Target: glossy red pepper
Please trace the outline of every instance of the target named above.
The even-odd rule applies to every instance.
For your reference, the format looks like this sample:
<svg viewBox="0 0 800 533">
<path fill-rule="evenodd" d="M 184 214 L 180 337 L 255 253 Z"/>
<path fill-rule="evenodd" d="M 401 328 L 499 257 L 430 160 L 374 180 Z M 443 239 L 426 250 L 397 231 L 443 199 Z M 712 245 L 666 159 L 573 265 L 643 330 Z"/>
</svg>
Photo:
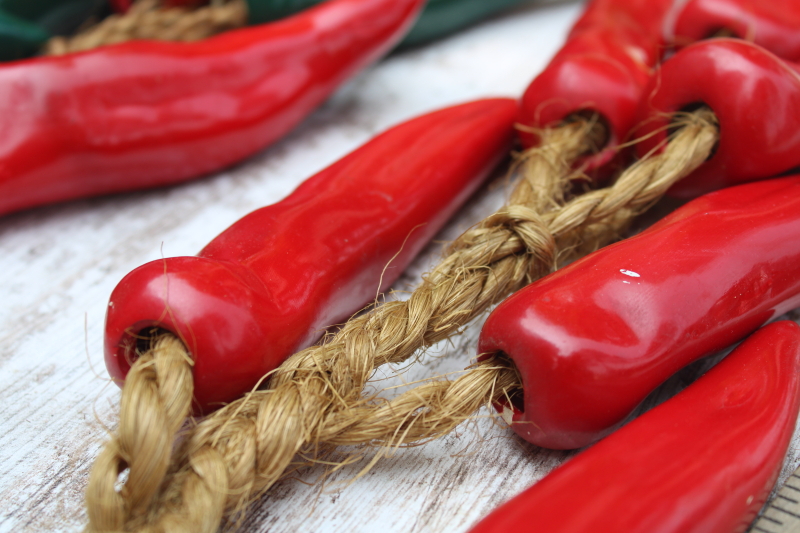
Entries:
<svg viewBox="0 0 800 533">
<path fill-rule="evenodd" d="M 644 415 L 558 468 L 532 487 L 497 509 L 473 529 L 472 533 L 539 531 L 551 533 L 574 533 L 604 531 L 634 533 L 726 533 L 745 530 L 761 508 L 777 478 L 794 429 L 800 403 L 800 327 L 785 320 L 759 330 L 718 365 L 681 393 Z"/>
<path fill-rule="evenodd" d="M 518 366 L 524 387 L 524 399 L 514 404 L 513 429 L 524 439 L 544 447 L 570 449 L 587 445 L 614 430 L 652 390 L 681 368 L 695 360 L 733 344 L 769 320 L 800 305 L 800 176 L 724 189 L 692 201 L 637 236 L 598 251 L 525 288 L 497 307 L 487 320 L 480 336 L 480 353 L 505 352 Z"/>
<path fill-rule="evenodd" d="M 665 30 L 667 40 L 683 46 L 695 41 L 707 38 L 721 32 L 730 32 L 734 36 L 751 41 L 769 50 L 785 60 L 800 61 L 800 0 L 690 0 L 684 4 L 676 3 L 677 12 L 673 15 Z"/>
<path fill-rule="evenodd" d="M 393 128 L 310 179 L 283 201 L 251 213 L 226 230 L 195 256 L 154 261 L 136 269 L 120 282 L 111 296 L 106 321 L 105 353 L 107 370 L 115 380 L 123 380 L 130 366 L 136 334 L 155 325 L 171 331 L 183 338 L 194 358 L 195 398 L 200 411 L 208 411 L 249 391 L 263 375 L 277 367 L 286 357 L 317 340 L 326 327 L 347 319 L 393 282 L 422 247 L 510 150 L 517 105 L 512 99 L 495 99 L 474 102 L 429 114 Z"/>
<path fill-rule="evenodd" d="M 196 43 L 136 41 L 66 56 L 38 58 L 0 66 L 0 210 L 0 214 L 42 204 L 81 197 L 172 184 L 224 168 L 264 148 L 295 126 L 345 80 L 390 49 L 405 33 L 424 4 L 424 0 L 332 0 L 317 7 L 275 23 L 237 30 Z"/>
<path fill-rule="evenodd" d="M 566 43 L 545 69 L 529 86 L 522 98 L 519 124 L 528 127 L 541 127 L 557 123 L 572 114 L 589 110 L 599 113 L 610 128 L 606 149 L 588 162 L 593 167 L 598 167 L 609 162 L 615 154 L 615 148 L 625 139 L 634 123 L 636 110 L 643 90 L 660 56 L 662 45 L 660 38 L 663 21 L 673 0 L 593 0 L 572 30 Z M 538 136 L 523 129 L 519 134 L 525 147 L 538 144 Z"/>
<path fill-rule="evenodd" d="M 778 175 L 800 166 L 800 66 L 782 60 L 760 47 L 737 39 L 718 39 L 695 44 L 682 50 L 664 64 L 649 85 L 639 111 L 640 128 L 636 129 L 636 136 L 649 136 L 636 146 L 639 154 L 644 155 L 665 140 L 672 113 L 704 103 L 713 110 L 719 120 L 720 140 L 713 156 L 693 173 L 676 184 L 669 193 L 681 197 L 692 197 L 726 186 Z"/>
</svg>

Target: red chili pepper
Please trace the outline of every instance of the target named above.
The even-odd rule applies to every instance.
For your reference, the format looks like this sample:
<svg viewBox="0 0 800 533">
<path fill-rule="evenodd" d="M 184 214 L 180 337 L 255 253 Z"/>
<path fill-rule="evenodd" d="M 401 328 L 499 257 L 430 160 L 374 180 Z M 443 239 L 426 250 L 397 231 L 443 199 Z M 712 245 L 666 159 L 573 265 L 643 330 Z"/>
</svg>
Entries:
<svg viewBox="0 0 800 533">
<path fill-rule="evenodd" d="M 105 343 L 107 369 L 114 379 L 123 380 L 129 368 L 135 334 L 155 326 L 170 330 L 184 339 L 195 360 L 194 373 L 195 399 L 205 412 L 242 395 L 291 354 L 317 340 L 326 327 L 345 320 L 393 282 L 415 255 L 475 189 L 510 148 L 517 105 L 507 98 L 474 102 L 432 113 L 391 129 L 309 180 L 283 201 L 249 214 L 217 237 L 196 256 L 153 261 L 131 272 L 114 290 L 108 308 Z"/>
<path fill-rule="evenodd" d="M 784 59 L 800 62 L 800 0 L 788 0 L 767 1 L 759 0 L 690 0 L 684 5 L 675 5 L 679 10 L 667 30 L 667 38 L 679 45 L 685 46 L 692 42 L 710 37 L 725 31 L 731 32 L 737 37 L 751 41 L 769 50 Z"/>
<path fill-rule="evenodd" d="M 138 41 L 60 57 L 46 57 L 6 64 L 0 68 L 0 214 L 42 204 L 80 197 L 173 184 L 226 167 L 264 148 L 290 130 L 348 78 L 390 49 L 405 33 L 424 4 L 424 0 L 334 0 L 275 23 L 237 30 L 197 43 Z"/>
<path fill-rule="evenodd" d="M 545 531 L 549 533 L 610 531 L 632 533 L 726 533 L 745 530 L 761 508 L 777 478 L 790 441 L 800 405 L 800 327 L 785 320 L 768 326 L 754 334 L 717 366 L 677 396 L 644 415 L 571 460 L 485 518 L 472 532 Z"/>
<path fill-rule="evenodd" d="M 705 104 L 713 110 L 719 119 L 720 135 L 719 145 L 711 159 L 671 189 L 671 194 L 681 197 L 693 197 L 718 188 L 781 174 L 800 165 L 800 66 L 782 60 L 758 46 L 737 39 L 720 39 L 695 44 L 682 50 L 664 64 L 649 84 L 639 112 L 642 127 L 636 130 L 636 136 L 649 136 L 636 146 L 641 156 L 663 143 L 673 113 L 700 104 Z"/>
<path fill-rule="evenodd" d="M 528 127 L 541 127 L 560 122 L 571 114 L 587 110 L 598 112 L 610 127 L 607 149 L 588 161 L 591 167 L 596 168 L 609 162 L 616 153 L 615 148 L 625 139 L 634 123 L 636 110 L 643 90 L 660 55 L 662 44 L 660 38 L 662 24 L 673 0 L 594 0 L 572 30 L 565 45 L 544 70 L 530 85 L 522 98 L 519 124 Z M 524 130 L 519 134 L 525 147 L 538 144 L 538 136 Z"/>
<path fill-rule="evenodd" d="M 772 318 L 800 305 L 800 177 L 750 184 L 722 190 L 694 200 L 639 235 L 596 252 L 526 288 L 502 303 L 489 317 L 480 336 L 480 353 L 505 352 L 519 368 L 525 392 L 523 401 L 515 403 L 512 427 L 522 438 L 543 447 L 567 449 L 583 447 L 609 433 L 622 422 L 651 391 L 685 365 L 736 342 Z"/>
</svg>

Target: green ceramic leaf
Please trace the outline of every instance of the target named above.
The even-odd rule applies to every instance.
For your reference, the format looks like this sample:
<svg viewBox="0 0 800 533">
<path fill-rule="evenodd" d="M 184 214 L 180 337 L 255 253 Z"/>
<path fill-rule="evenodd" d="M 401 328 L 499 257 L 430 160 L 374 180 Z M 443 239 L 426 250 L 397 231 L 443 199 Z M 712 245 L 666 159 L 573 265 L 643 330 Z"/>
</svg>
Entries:
<svg viewBox="0 0 800 533">
<path fill-rule="evenodd" d="M 455 32 L 479 21 L 493 14 L 516 5 L 522 4 L 526 0 L 429 0 L 423 12 L 415 25 L 400 46 L 411 46 L 425 43 Z"/>
<path fill-rule="evenodd" d="M 6 61 L 24 58 L 36 53 L 42 45 L 50 36 L 45 30 L 34 24 L 9 14 L 0 11 L 0 61 Z"/>
<path fill-rule="evenodd" d="M 492 14 L 515 5 L 521 4 L 527 0 L 429 0 L 417 23 L 400 46 L 411 46 L 424 43 L 454 32 L 478 21 Z M 251 25 L 261 23 L 285 17 L 317 4 L 322 0 L 247 0 Z"/>
<path fill-rule="evenodd" d="M 321 0 L 247 0 L 249 11 L 249 22 L 252 24 L 262 23 L 282 18 L 296 13 L 321 2 Z"/>
<path fill-rule="evenodd" d="M 54 35 L 70 35 L 91 16 L 103 14 L 108 8 L 106 0 L 0 0 L 0 11 L 35 24 Z"/>
</svg>

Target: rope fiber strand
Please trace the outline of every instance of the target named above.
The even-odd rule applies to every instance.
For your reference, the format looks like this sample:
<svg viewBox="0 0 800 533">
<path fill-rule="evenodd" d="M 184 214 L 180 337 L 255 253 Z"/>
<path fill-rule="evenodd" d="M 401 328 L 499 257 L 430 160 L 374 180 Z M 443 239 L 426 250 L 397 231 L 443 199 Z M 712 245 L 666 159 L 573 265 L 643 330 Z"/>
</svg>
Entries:
<svg viewBox="0 0 800 533">
<path fill-rule="evenodd" d="M 147 510 L 163 479 L 170 463 L 175 436 L 190 413 L 193 392 L 192 365 L 183 343 L 172 334 L 160 336 L 152 341 L 150 349 L 137 358 L 127 376 L 121 399 L 119 428 L 101 452 L 91 472 L 86 494 L 90 531 L 121 531 L 125 522 Z M 119 493 L 115 489 L 119 474 L 128 468 L 127 482 Z"/>
<path fill-rule="evenodd" d="M 314 458 L 319 452 L 340 444 L 410 445 L 446 434 L 488 402 L 519 393 L 519 379 L 511 363 L 496 358 L 478 363 L 456 380 L 428 382 L 389 401 L 363 398 L 362 391 L 377 365 L 407 361 L 422 349 L 459 333 L 464 326 L 517 289 L 553 271 L 557 263 L 583 251 L 587 234 L 598 246 L 615 237 L 617 227 L 654 203 L 672 184 L 706 161 L 718 138 L 715 116 L 706 110 L 687 115 L 663 153 L 633 165 L 612 186 L 569 199 L 565 192 L 577 174 L 572 168 L 581 157 L 595 149 L 606 133 L 596 121 L 584 120 L 541 131 L 542 146 L 525 153 L 523 178 L 512 194 L 508 205 L 463 234 L 449 247 L 440 263 L 405 302 L 390 301 L 348 321 L 338 333 L 329 335 L 319 344 L 290 357 L 272 376 L 269 390 L 254 392 L 216 412 L 187 432 L 167 475 L 157 480 L 162 489 L 146 513 L 127 513 L 124 530 L 163 531 L 216 531 L 223 516 L 235 515 L 282 477 L 298 456 Z M 100 459 L 95 469 L 120 468 Z M 132 493 L 130 476 L 120 495 Z M 93 478 L 110 479 L 111 475 L 93 474 Z M 92 522 L 89 530 L 100 530 L 100 524 Z M 87 497 L 90 508 L 98 499 Z M 605 223 L 614 231 L 601 231 Z M 90 518 L 101 512 L 90 510 Z"/>
</svg>

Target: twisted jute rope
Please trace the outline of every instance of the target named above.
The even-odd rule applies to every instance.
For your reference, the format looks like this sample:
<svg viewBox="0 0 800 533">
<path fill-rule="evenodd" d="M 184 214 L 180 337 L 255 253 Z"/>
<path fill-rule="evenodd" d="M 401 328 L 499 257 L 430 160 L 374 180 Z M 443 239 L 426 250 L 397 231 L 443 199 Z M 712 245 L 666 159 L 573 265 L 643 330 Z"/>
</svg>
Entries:
<svg viewBox="0 0 800 533">
<path fill-rule="evenodd" d="M 169 41 L 197 41 L 247 24 L 248 11 L 245 0 L 214 0 L 210 5 L 193 9 L 174 7 L 162 7 L 161 0 L 137 0 L 125 14 L 110 16 L 71 37 L 54 37 L 47 42 L 43 52 L 48 55 L 57 55 L 86 50 L 136 39 L 147 39 Z"/>
<path fill-rule="evenodd" d="M 458 333 L 471 320 L 525 284 L 552 271 L 558 258 L 555 249 L 576 250 L 582 247 L 581 229 L 600 243 L 598 227 L 607 222 L 616 227 L 657 200 L 669 186 L 705 161 L 718 137 L 713 115 L 699 111 L 686 119 L 686 124 L 666 147 L 665 153 L 634 165 L 611 188 L 585 193 L 561 206 L 553 200 L 573 177 L 572 164 L 592 147 L 593 123 L 581 122 L 543 131 L 543 146 L 528 154 L 527 164 L 541 169 L 537 174 L 524 173 L 532 182 L 518 184 L 507 206 L 466 232 L 450 246 L 443 260 L 405 302 L 391 301 L 351 320 L 322 344 L 293 355 L 272 375 L 269 390 L 256 391 L 222 409 L 188 431 L 173 458 L 169 473 L 141 481 L 149 488 L 130 490 L 133 459 L 115 453 L 122 434 L 139 430 L 121 414 L 119 436 L 114 437 L 94 469 L 87 494 L 91 530 L 215 531 L 226 514 L 236 513 L 280 479 L 286 469 L 337 445 L 368 443 L 387 447 L 411 444 L 446 434 L 488 401 L 509 396 L 519 389 L 519 378 L 510 362 L 494 359 L 477 363 L 458 380 L 430 382 L 389 401 L 366 400 L 361 393 L 375 366 L 406 361 L 419 350 Z M 127 482 L 120 492 L 107 493 L 125 465 L 132 469 Z M 146 446 L 136 454 L 153 453 L 152 459 L 137 458 L 140 464 L 163 464 L 153 446 Z M 178 349 L 171 359 L 186 361 L 186 352 Z M 152 504 L 146 512 L 135 502 L 148 500 Z M 157 402 L 140 409 L 166 409 Z M 134 492 L 145 494 L 134 501 L 129 496 Z"/>
<path fill-rule="evenodd" d="M 175 435 L 183 424 L 190 410 L 193 391 L 192 362 L 181 341 L 173 336 L 162 336 L 153 341 L 151 349 L 140 355 L 128 374 L 121 398 L 120 417 L 124 422 L 119 431 L 105 446 L 94 465 L 86 495 L 90 523 L 96 531 L 120 531 L 129 514 L 141 514 L 146 510 L 168 468 Z M 128 468 L 128 480 L 118 493 L 115 489 L 119 473 Z"/>
</svg>

